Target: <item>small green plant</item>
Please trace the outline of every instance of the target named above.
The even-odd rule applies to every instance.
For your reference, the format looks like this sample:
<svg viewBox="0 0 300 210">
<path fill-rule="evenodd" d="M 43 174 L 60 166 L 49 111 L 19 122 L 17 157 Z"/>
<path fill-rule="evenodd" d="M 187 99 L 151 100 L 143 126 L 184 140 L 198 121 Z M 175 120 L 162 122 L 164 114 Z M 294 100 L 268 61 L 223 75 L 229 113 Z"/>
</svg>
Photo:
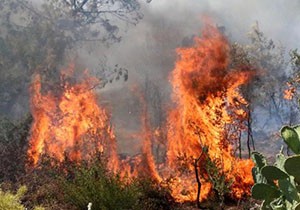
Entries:
<svg viewBox="0 0 300 210">
<path fill-rule="evenodd" d="M 212 187 L 217 196 L 220 201 L 220 204 L 221 208 L 224 204 L 226 194 L 227 196 L 230 192 L 230 188 L 232 184 L 232 180 L 228 180 L 226 177 L 225 172 L 221 169 L 222 167 L 222 161 L 219 159 L 212 160 L 208 157 L 206 160 L 205 169 L 207 173 L 207 177 L 206 180 L 212 184 Z"/>
<path fill-rule="evenodd" d="M 85 209 L 89 203 L 92 203 L 92 209 L 95 210 L 99 209 L 103 210 L 122 209 L 129 209 L 137 203 L 138 198 L 139 194 L 137 186 L 134 184 L 129 184 L 122 182 L 120 177 L 116 175 L 109 173 L 103 165 L 99 164 L 99 165 L 94 164 L 90 166 L 80 166 L 71 171 L 71 177 L 67 179 L 62 178 L 62 184 L 65 197 L 66 201 L 71 203 L 75 206 L 80 209 Z"/>
<path fill-rule="evenodd" d="M 16 194 L 13 194 L 9 192 L 5 192 L 0 189 L 0 210 L 23 210 L 27 209 L 21 204 L 21 199 L 24 195 L 26 193 L 27 189 L 25 186 L 23 186 L 19 188 Z M 35 207 L 34 210 L 44 210 L 44 208 L 42 207 Z"/>
<path fill-rule="evenodd" d="M 124 180 L 119 175 L 109 172 L 102 160 L 97 160 L 91 163 L 78 165 L 68 171 L 69 176 L 65 176 L 61 177 L 61 183 L 64 196 L 65 202 L 71 204 L 79 209 L 86 210 L 89 203 L 93 204 L 89 207 L 93 210 L 119 210 L 134 209 L 138 210 L 143 209 L 147 210 L 162 209 L 170 209 L 170 201 L 171 197 L 165 189 L 153 181 L 138 178 L 130 180 Z"/>
<path fill-rule="evenodd" d="M 266 160 L 264 156 L 257 152 L 252 152 L 252 158 L 255 164 L 255 166 L 252 170 L 255 183 L 252 189 L 252 197 L 259 200 L 263 200 L 261 208 L 263 210 L 271 209 L 292 210 L 300 210 L 300 126 L 298 125 L 293 127 L 289 126 L 284 126 L 281 130 L 281 135 L 284 141 L 288 146 L 296 155 L 286 157 L 282 152 L 282 149 L 276 157 L 275 165 L 268 165 Z"/>
</svg>

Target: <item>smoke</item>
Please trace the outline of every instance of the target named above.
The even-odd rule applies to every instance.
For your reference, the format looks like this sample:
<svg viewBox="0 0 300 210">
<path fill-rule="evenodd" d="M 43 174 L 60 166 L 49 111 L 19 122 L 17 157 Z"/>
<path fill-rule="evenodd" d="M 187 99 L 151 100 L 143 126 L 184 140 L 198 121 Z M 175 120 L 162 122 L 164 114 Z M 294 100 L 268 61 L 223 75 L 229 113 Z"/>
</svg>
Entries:
<svg viewBox="0 0 300 210">
<path fill-rule="evenodd" d="M 209 17 L 219 26 L 224 26 L 227 34 L 231 40 L 243 43 L 248 43 L 247 34 L 253 25 L 257 22 L 267 37 L 272 39 L 277 43 L 281 43 L 287 50 L 299 47 L 300 31 L 300 17 L 298 10 L 300 6 L 299 2 L 293 1 L 287 2 L 282 0 L 274 2 L 270 0 L 264 1 L 255 0 L 251 1 L 226 0 L 222 1 L 196 1 L 176 0 L 172 1 L 164 0 L 156 0 L 149 4 L 143 3 L 143 9 L 144 17 L 137 26 L 127 26 L 122 32 L 122 41 L 119 43 L 105 50 L 110 62 L 122 64 L 130 70 L 130 79 L 135 80 L 143 76 L 145 72 L 156 79 L 166 79 L 168 74 L 172 69 L 175 57 L 175 49 L 182 45 L 194 35 L 198 35 L 203 24 L 203 17 Z"/>
<path fill-rule="evenodd" d="M 144 18 L 136 25 L 120 23 L 120 34 L 122 38 L 121 42 L 110 46 L 100 45 L 93 46 L 93 52 L 89 52 L 91 46 L 87 44 L 80 50 L 82 63 L 95 74 L 102 68 L 98 64 L 104 64 L 108 68 L 118 65 L 127 69 L 129 74 L 129 80 L 125 82 L 121 80 L 113 83 L 100 90 L 101 102 L 108 107 L 112 113 L 113 123 L 116 127 L 120 147 L 129 153 L 139 148 L 131 136 L 124 137 L 129 133 L 139 130 L 141 107 L 132 92 L 132 85 L 139 85 L 145 93 L 146 101 L 150 103 L 149 108 L 154 116 L 156 111 L 153 104 L 153 94 L 150 89 L 144 91 L 146 84 L 150 84 L 156 91 L 160 93 L 161 103 L 157 109 L 166 109 L 169 104 L 170 91 L 169 76 L 174 67 L 176 56 L 175 50 L 179 47 L 191 44 L 195 35 L 199 35 L 203 24 L 203 18 L 208 17 L 219 26 L 224 26 L 230 40 L 244 43 L 248 43 L 247 35 L 252 25 L 257 21 L 261 29 L 267 37 L 272 38 L 276 43 L 280 42 L 287 50 L 299 47 L 300 31 L 300 17 L 299 12 L 300 2 L 280 0 L 276 1 L 268 0 L 263 1 L 257 0 L 248 1 L 232 0 L 213 1 L 209 0 L 196 1 L 192 0 L 154 0 L 148 3 L 144 0 L 141 1 Z M 43 0 L 31 0 L 35 4 L 40 5 Z"/>
<path fill-rule="evenodd" d="M 170 105 L 169 103 L 170 87 L 168 82 L 170 72 L 173 70 L 176 57 L 175 48 L 191 44 L 194 35 L 199 35 L 204 22 L 203 19 L 209 17 L 217 26 L 224 26 L 230 40 L 234 42 L 245 43 L 249 42 L 247 35 L 253 25 L 257 22 L 260 28 L 268 38 L 272 39 L 277 45 L 281 45 L 286 48 L 286 53 L 291 49 L 299 47 L 300 31 L 300 17 L 299 12 L 300 3 L 295 1 L 273 1 L 269 0 L 263 1 L 256 0 L 248 1 L 231 0 L 217 1 L 168 0 L 155 0 L 148 4 L 144 3 L 142 8 L 144 17 L 137 26 L 127 26 L 123 29 L 122 40 L 121 42 L 108 48 L 101 48 L 100 51 L 106 55 L 111 64 L 117 63 L 122 66 L 126 67 L 129 71 L 129 81 L 126 83 L 118 82 L 102 90 L 108 93 L 109 97 L 109 102 L 112 107 L 114 119 L 117 127 L 119 126 L 126 130 L 125 124 L 129 128 L 138 129 L 138 117 L 133 116 L 139 112 L 138 106 L 126 101 L 134 101 L 130 93 L 130 86 L 133 84 L 139 84 L 143 87 L 145 79 L 148 79 L 158 87 L 163 97 L 163 108 Z M 125 145 L 133 141 L 128 139 L 121 142 Z M 127 105 L 129 108 L 124 109 Z"/>
</svg>

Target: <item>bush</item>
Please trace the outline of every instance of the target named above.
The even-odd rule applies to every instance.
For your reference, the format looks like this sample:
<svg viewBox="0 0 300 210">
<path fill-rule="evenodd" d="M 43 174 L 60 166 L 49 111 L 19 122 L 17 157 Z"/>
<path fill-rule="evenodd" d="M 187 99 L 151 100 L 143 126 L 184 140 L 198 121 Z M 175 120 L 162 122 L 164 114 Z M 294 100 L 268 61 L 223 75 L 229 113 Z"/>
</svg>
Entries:
<svg viewBox="0 0 300 210">
<path fill-rule="evenodd" d="M 9 192 L 3 192 L 0 188 L 0 209 L 3 210 L 25 210 L 25 208 L 21 203 L 21 197 L 26 193 L 27 189 L 25 186 L 23 186 L 19 188 L 16 194 L 13 194 Z M 44 208 L 40 207 L 35 207 L 34 210 L 44 210 Z"/>
<path fill-rule="evenodd" d="M 129 209 L 137 203 L 138 197 L 138 187 L 134 184 L 127 184 L 121 181 L 120 177 L 110 174 L 105 170 L 103 166 L 98 166 L 100 167 L 94 165 L 90 168 L 80 167 L 74 172 L 74 178 L 62 180 L 62 184 L 66 202 L 70 202 L 74 205 L 80 209 L 86 209 L 88 204 L 88 203 L 92 203 L 92 209 L 111 210 L 125 209 Z"/>
<path fill-rule="evenodd" d="M 168 191 L 163 188 L 158 184 L 153 181 L 142 179 L 135 179 L 131 180 L 127 179 L 123 180 L 120 176 L 109 172 L 101 161 L 96 161 L 91 164 L 81 164 L 68 171 L 69 176 L 66 178 L 65 176 L 61 178 L 63 193 L 65 197 L 65 201 L 70 203 L 79 209 L 86 210 L 89 203 L 92 203 L 92 210 L 119 210 L 134 209 L 138 210 L 143 209 L 148 210 L 155 209 L 169 209 L 171 198 L 169 195 Z"/>
</svg>

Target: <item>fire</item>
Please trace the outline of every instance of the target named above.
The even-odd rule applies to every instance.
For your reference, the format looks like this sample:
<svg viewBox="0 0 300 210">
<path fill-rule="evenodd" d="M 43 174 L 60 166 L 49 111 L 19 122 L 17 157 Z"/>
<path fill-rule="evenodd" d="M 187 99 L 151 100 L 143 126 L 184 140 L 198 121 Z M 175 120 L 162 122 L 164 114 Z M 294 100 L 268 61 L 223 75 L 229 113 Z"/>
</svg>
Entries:
<svg viewBox="0 0 300 210">
<path fill-rule="evenodd" d="M 288 100 L 292 100 L 295 94 L 296 90 L 296 88 L 292 86 L 292 85 L 291 83 L 287 83 L 288 88 L 285 90 L 284 91 L 284 99 Z"/>
<path fill-rule="evenodd" d="M 109 123 L 109 118 L 105 110 L 98 105 L 96 95 L 92 92 L 91 87 L 97 80 L 91 77 L 87 77 L 83 82 L 74 84 L 66 78 L 74 73 L 74 65 L 70 65 L 67 69 L 63 70 L 60 78 L 61 82 L 59 91 L 49 90 L 48 92 L 42 91 L 41 78 L 39 74 L 35 76 L 31 89 L 31 109 L 34 121 L 31 129 L 30 146 L 28 154 L 32 159 L 35 166 L 37 164 L 42 154 L 47 154 L 62 162 L 66 156 L 73 161 L 77 161 L 90 158 L 97 152 L 108 152 L 110 157 L 110 161 L 109 165 L 112 170 L 116 170 L 118 163 L 117 159 L 115 137 L 112 129 Z"/>
<path fill-rule="evenodd" d="M 250 187 L 253 183 L 251 172 L 253 164 L 250 160 L 243 160 L 235 158 L 233 145 L 238 138 L 238 130 L 234 128 L 239 125 L 238 129 L 243 129 L 243 121 L 247 116 L 245 109 L 248 104 L 238 91 L 240 86 L 248 82 L 251 77 L 251 73 L 247 71 L 236 70 L 230 68 L 229 45 L 225 37 L 214 27 L 207 25 L 203 31 L 201 38 L 195 38 L 195 46 L 188 48 L 181 48 L 177 50 L 179 56 L 174 70 L 171 75 L 171 81 L 173 88 L 173 100 L 177 105 L 175 109 L 170 112 L 168 122 L 169 126 L 168 137 L 168 147 L 167 156 L 169 165 L 175 172 L 178 165 L 178 158 L 183 157 L 194 160 L 198 158 L 204 146 L 208 148 L 207 156 L 213 161 L 221 162 L 220 169 L 226 175 L 226 179 L 234 181 L 231 187 L 233 197 L 239 198 L 245 194 L 249 193 Z M 173 196 L 180 201 L 193 200 L 196 198 L 196 184 L 194 174 L 190 175 L 181 175 L 177 170 L 176 174 L 177 178 L 177 185 L 173 187 Z M 201 190 L 201 199 L 206 199 L 210 191 L 211 185 L 202 180 L 203 184 Z M 191 163 L 187 169 L 193 172 L 193 167 Z M 189 193 L 182 193 L 184 189 Z"/>
<path fill-rule="evenodd" d="M 152 133 L 151 127 L 149 123 L 148 108 L 147 103 L 144 96 L 141 91 L 137 86 L 134 86 L 131 91 L 135 93 L 139 100 L 141 107 L 140 121 L 141 127 L 140 132 L 132 135 L 138 138 L 143 141 L 142 142 L 141 155 L 135 157 L 134 162 L 130 163 L 131 159 L 126 159 L 121 161 L 121 168 L 120 173 L 121 171 L 121 177 L 148 177 L 161 183 L 162 179 L 157 170 L 157 166 L 156 166 L 154 157 L 152 151 L 152 136 L 157 134 L 157 130 Z"/>
<path fill-rule="evenodd" d="M 250 188 L 253 184 L 251 170 L 254 165 L 252 161 L 236 158 L 234 152 L 242 131 L 246 129 L 244 123 L 248 116 L 246 110 L 248 103 L 239 92 L 239 88 L 250 80 L 253 73 L 247 70 L 234 69 L 230 67 L 230 47 L 225 37 L 214 27 L 207 25 L 203 31 L 201 38 L 195 38 L 195 46 L 188 48 L 181 48 L 177 50 L 179 56 L 175 68 L 171 74 L 170 81 L 173 88 L 172 99 L 176 105 L 174 109 L 169 111 L 167 122 L 167 146 L 166 150 L 167 162 L 157 167 L 152 151 L 152 141 L 153 137 L 159 138 L 162 128 L 152 129 L 149 122 L 147 103 L 142 93 L 135 90 L 142 104 L 141 125 L 141 134 L 138 135 L 142 141 L 142 149 L 140 157 L 118 160 L 115 137 L 109 121 L 109 117 L 105 109 L 98 105 L 96 96 L 91 89 L 98 81 L 87 75 L 83 82 L 76 82 L 66 79 L 72 75 L 74 69 L 73 65 L 62 71 L 60 87 L 59 91 L 50 90 L 47 92 L 42 90 L 41 77 L 37 74 L 31 88 L 31 109 L 34 120 L 31 131 L 29 154 L 36 166 L 42 154 L 47 154 L 62 162 L 66 156 L 73 161 L 91 158 L 96 152 L 107 153 L 110 170 L 120 173 L 121 177 L 134 177 L 146 175 L 159 182 L 169 181 L 172 196 L 181 202 L 195 200 L 197 195 L 197 185 L 195 175 L 195 168 L 199 169 L 201 184 L 201 200 L 208 198 L 212 190 L 212 183 L 207 181 L 208 169 L 205 164 L 208 160 L 215 164 L 219 171 L 230 185 L 232 197 L 239 198 L 250 193 Z"/>
</svg>

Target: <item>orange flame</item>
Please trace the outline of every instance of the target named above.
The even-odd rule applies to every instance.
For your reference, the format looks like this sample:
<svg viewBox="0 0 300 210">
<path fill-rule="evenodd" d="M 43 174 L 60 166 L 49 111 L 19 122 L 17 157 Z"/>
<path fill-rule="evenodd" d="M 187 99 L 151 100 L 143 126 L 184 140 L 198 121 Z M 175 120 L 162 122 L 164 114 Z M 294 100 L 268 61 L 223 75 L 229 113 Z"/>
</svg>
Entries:
<svg viewBox="0 0 300 210">
<path fill-rule="evenodd" d="M 158 171 L 152 152 L 151 136 L 160 137 L 157 128 L 152 135 L 147 112 L 147 104 L 144 97 L 137 90 L 142 106 L 141 126 L 142 134 L 138 136 L 143 139 L 142 154 L 134 159 L 119 160 L 117 156 L 115 137 L 109 122 L 109 118 L 105 110 L 97 104 L 97 100 L 91 89 L 92 84 L 98 81 L 91 77 L 87 77 L 83 82 L 74 84 L 65 81 L 64 77 L 72 75 L 74 65 L 62 71 L 61 86 L 62 90 L 57 95 L 53 90 L 42 94 L 41 77 L 37 75 L 32 86 L 31 108 L 34 120 L 31 131 L 30 146 L 28 154 L 33 160 L 35 166 L 38 162 L 41 155 L 45 153 L 63 161 L 66 154 L 73 161 L 91 158 L 95 152 L 105 152 L 109 158 L 109 167 L 112 171 L 121 173 L 121 177 L 136 176 L 145 174 L 160 182 L 168 179 L 171 184 L 171 190 L 172 196 L 181 202 L 195 200 L 197 193 L 195 174 L 192 162 L 203 152 L 203 147 L 208 148 L 206 157 L 201 159 L 199 165 L 202 185 L 201 190 L 201 199 L 206 199 L 211 192 L 212 184 L 204 179 L 205 173 L 202 169 L 206 167 L 204 163 L 206 158 L 218 162 L 218 168 L 226 177 L 227 181 L 232 181 L 231 190 L 233 197 L 238 198 L 249 194 L 250 188 L 253 183 L 251 171 L 254 164 L 251 160 L 242 160 L 234 156 L 234 146 L 240 137 L 240 133 L 245 127 L 243 123 L 248 116 L 246 110 L 248 103 L 239 92 L 239 87 L 251 79 L 252 73 L 246 70 L 237 70 L 230 68 L 229 45 L 226 39 L 215 27 L 206 26 L 201 38 L 195 38 L 195 46 L 188 48 L 182 48 L 177 50 L 179 57 L 170 79 L 173 89 L 172 98 L 176 105 L 174 109 L 170 111 L 168 116 L 167 143 L 167 163 L 160 165 Z"/>
<path fill-rule="evenodd" d="M 168 122 L 169 126 L 168 137 L 168 163 L 174 171 L 178 165 L 178 157 L 184 157 L 194 159 L 198 158 L 204 146 L 208 147 L 208 155 L 211 160 L 217 160 L 222 162 L 221 169 L 229 180 L 233 180 L 232 193 L 234 197 L 239 198 L 243 195 L 249 193 L 250 187 L 253 183 L 251 172 L 253 165 L 252 160 L 243 160 L 235 158 L 233 152 L 233 141 L 238 140 L 238 134 L 235 132 L 228 133 L 231 127 L 239 125 L 243 130 L 242 121 L 248 116 L 244 108 L 247 106 L 247 101 L 239 94 L 238 89 L 241 85 L 247 83 L 251 77 L 251 73 L 247 71 L 240 71 L 229 68 L 230 61 L 229 54 L 230 47 L 224 36 L 214 27 L 208 25 L 203 32 L 202 38 L 195 38 L 195 46 L 188 48 L 181 48 L 176 51 L 179 55 L 174 71 L 171 76 L 171 81 L 173 88 L 173 100 L 178 106 L 170 112 Z M 196 198 L 196 185 L 194 176 L 181 175 L 177 173 L 177 184 L 173 189 L 173 196 L 180 201 L 193 200 Z M 202 186 L 201 193 L 201 199 L 206 199 L 210 190 L 211 186 L 207 183 Z M 192 171 L 192 165 L 187 167 Z M 184 189 L 189 192 L 182 193 Z"/>
<path fill-rule="evenodd" d="M 296 88 L 292 86 L 292 85 L 291 83 L 287 83 L 288 88 L 285 90 L 284 91 L 284 99 L 288 100 L 292 100 L 295 94 L 296 90 Z"/>
<path fill-rule="evenodd" d="M 142 140 L 141 155 L 135 157 L 134 162 L 130 164 L 130 160 L 130 158 L 126 159 L 121 162 L 121 177 L 148 177 L 161 183 L 162 179 L 157 170 L 157 168 L 152 151 L 152 135 L 155 135 L 155 131 L 152 133 L 151 127 L 149 123 L 148 110 L 147 101 L 146 103 L 145 97 L 137 86 L 133 86 L 132 90 L 139 99 L 141 107 L 141 113 L 140 118 L 141 124 L 141 128 L 140 132 L 133 135 Z M 132 170 L 130 165 L 134 168 Z"/>
<path fill-rule="evenodd" d="M 42 93 L 41 78 L 38 74 L 35 77 L 31 89 L 31 109 L 34 121 L 31 129 L 30 146 L 28 154 L 32 159 L 35 166 L 38 162 L 41 155 L 45 153 L 61 161 L 63 161 L 66 156 L 73 161 L 78 161 L 82 159 L 88 159 L 97 152 L 103 152 L 105 146 L 106 152 L 110 152 L 110 168 L 115 171 L 118 167 L 115 138 L 112 128 L 109 125 L 109 119 L 105 110 L 97 104 L 97 99 L 91 89 L 91 83 L 96 82 L 95 78 L 90 77 L 81 83 L 77 84 L 72 84 L 66 81 L 65 77 L 72 74 L 75 65 L 70 65 L 69 68 L 62 71 L 61 80 L 61 85 L 62 89 L 60 93 L 54 93 L 54 91 L 49 91 L 46 93 Z"/>
</svg>

